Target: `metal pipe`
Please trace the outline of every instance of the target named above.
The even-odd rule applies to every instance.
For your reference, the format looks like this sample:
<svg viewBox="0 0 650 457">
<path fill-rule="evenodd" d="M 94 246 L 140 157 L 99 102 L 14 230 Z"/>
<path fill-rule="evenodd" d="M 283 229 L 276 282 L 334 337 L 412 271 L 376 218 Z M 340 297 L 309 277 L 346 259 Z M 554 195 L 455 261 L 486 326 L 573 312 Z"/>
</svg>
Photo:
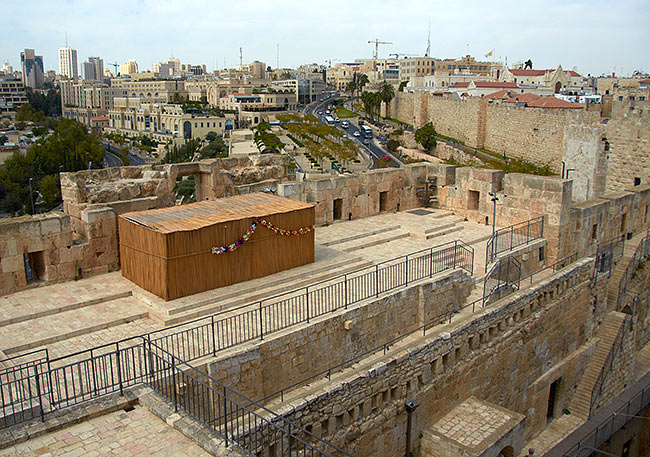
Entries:
<svg viewBox="0 0 650 457">
<path fill-rule="evenodd" d="M 419 405 L 419 402 L 414 400 L 410 400 L 405 403 L 407 414 L 407 421 L 406 440 L 406 444 L 405 457 L 410 457 L 411 451 L 411 441 L 412 415 L 415 410 Z"/>
</svg>

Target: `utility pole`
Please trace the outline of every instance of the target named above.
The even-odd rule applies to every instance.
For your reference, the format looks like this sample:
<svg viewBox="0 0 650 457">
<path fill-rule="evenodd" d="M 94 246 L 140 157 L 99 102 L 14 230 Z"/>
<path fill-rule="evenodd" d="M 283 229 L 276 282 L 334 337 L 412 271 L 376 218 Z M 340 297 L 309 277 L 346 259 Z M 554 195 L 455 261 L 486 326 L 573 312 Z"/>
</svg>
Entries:
<svg viewBox="0 0 650 457">
<path fill-rule="evenodd" d="M 240 71 L 243 64 L 243 48 L 241 47 L 239 48 L 240 54 Z"/>
<path fill-rule="evenodd" d="M 35 208 L 33 194 L 33 190 L 32 186 L 33 178 L 30 177 L 29 180 L 30 202 L 31 200 L 32 215 L 36 214 L 35 213 Z M 67 40 L 67 36 L 66 34 L 66 38 Z"/>
</svg>

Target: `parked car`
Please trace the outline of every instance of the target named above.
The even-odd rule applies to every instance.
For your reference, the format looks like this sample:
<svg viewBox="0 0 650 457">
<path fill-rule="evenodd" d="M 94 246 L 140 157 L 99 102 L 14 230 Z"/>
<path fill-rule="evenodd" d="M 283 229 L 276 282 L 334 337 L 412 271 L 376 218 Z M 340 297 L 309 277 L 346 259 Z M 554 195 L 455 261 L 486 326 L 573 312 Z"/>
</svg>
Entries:
<svg viewBox="0 0 650 457">
<path fill-rule="evenodd" d="M 360 135 L 359 131 L 356 131 L 352 134 L 356 137 L 359 137 Z"/>
</svg>

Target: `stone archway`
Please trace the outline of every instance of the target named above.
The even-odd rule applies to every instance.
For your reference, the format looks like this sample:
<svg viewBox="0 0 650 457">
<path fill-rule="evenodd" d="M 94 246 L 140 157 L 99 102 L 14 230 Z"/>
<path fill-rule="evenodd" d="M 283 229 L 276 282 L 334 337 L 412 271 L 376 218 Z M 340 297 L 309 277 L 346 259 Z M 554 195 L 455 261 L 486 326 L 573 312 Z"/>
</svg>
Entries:
<svg viewBox="0 0 650 457">
<path fill-rule="evenodd" d="M 556 82 L 554 90 L 555 93 L 559 93 L 562 86 L 562 84 L 559 80 L 558 82 Z"/>
<path fill-rule="evenodd" d="M 511 446 L 506 446 L 500 451 L 499 456 L 506 457 L 514 457 L 514 448 Z"/>
<path fill-rule="evenodd" d="M 192 129 L 191 122 L 186 120 L 183 124 L 183 138 L 186 139 L 191 139 L 192 137 Z"/>
</svg>

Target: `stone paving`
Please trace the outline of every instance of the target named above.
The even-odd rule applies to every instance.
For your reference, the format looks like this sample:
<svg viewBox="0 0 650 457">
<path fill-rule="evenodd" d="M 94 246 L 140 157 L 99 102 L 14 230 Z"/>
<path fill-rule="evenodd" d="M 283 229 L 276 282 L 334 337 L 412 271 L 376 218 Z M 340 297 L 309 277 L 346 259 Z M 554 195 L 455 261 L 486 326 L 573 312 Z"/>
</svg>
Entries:
<svg viewBox="0 0 650 457">
<path fill-rule="evenodd" d="M 141 406 L 135 406 L 132 411 L 119 410 L 61 430 L 41 436 L 2 450 L 2 456 L 33 456 L 48 457 L 52 456 L 71 457 L 81 456 L 90 457 L 110 455 L 119 456 L 149 456 L 153 457 L 174 456 L 206 456 L 210 454 Z"/>
</svg>

